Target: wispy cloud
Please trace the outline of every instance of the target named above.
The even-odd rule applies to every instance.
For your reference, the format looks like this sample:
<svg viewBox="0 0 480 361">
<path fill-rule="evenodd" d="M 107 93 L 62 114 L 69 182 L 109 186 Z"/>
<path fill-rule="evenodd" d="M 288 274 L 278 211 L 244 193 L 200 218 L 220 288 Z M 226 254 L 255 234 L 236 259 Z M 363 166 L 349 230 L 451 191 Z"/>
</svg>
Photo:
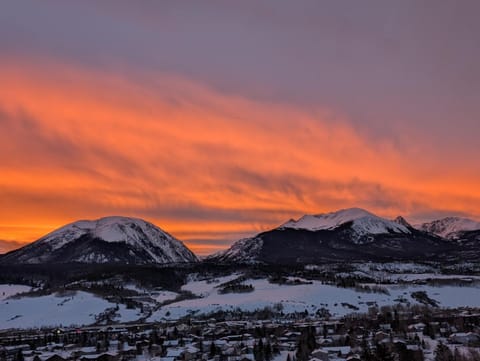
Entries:
<svg viewBox="0 0 480 361">
<path fill-rule="evenodd" d="M 313 111 L 279 102 L 267 102 L 221 93 L 203 84 L 170 74 L 146 73 L 134 77 L 82 67 L 42 61 L 41 65 L 20 61 L 1 63 L 0 114 L 0 170 L 1 224 L 47 225 L 58 226 L 77 219 L 120 214 L 147 218 L 203 252 L 221 248 L 237 238 L 273 227 L 292 217 L 350 206 L 362 206 L 386 216 L 418 214 L 441 208 L 475 216 L 480 213 L 480 172 L 460 162 L 450 167 L 448 175 L 442 168 L 431 166 L 442 162 L 433 152 L 418 157 L 418 145 L 403 149 L 386 137 L 378 137 L 375 142 L 351 125 L 348 117 L 329 109 L 319 108 Z M 25 241 L 41 236 L 40 228 L 30 227 L 31 232 L 22 234 Z M 3 228 L 2 238 L 20 239 L 15 231 L 7 231 Z"/>
<path fill-rule="evenodd" d="M 19 248 L 24 245 L 24 243 L 15 241 L 4 240 L 0 239 L 0 254 L 2 254 L 18 248 Z"/>
</svg>

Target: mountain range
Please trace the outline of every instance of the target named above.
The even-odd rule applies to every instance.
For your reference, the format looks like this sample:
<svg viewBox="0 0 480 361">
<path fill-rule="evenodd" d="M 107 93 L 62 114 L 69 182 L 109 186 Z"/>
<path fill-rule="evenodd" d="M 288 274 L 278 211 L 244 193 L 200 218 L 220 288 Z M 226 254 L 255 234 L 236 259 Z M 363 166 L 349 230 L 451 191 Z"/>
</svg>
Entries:
<svg viewBox="0 0 480 361">
<path fill-rule="evenodd" d="M 359 208 L 351 208 L 329 213 L 303 216 L 297 220 L 290 220 L 276 228 L 236 242 L 229 249 L 207 257 L 206 262 L 235 263 L 276 263 L 283 264 L 364 261 L 389 261 L 476 260 L 480 251 L 480 223 L 465 218 L 449 217 L 420 225 L 412 226 L 402 216 L 390 221 Z M 83 220 L 72 223 L 58 229 L 28 245 L 0 256 L 0 264 L 85 263 L 166 264 L 199 262 L 198 258 L 183 243 L 153 224 L 140 219 L 116 216 L 87 221 Z"/>
<path fill-rule="evenodd" d="M 208 260 L 214 262 L 225 262 L 254 263 L 258 262 L 287 264 L 294 263 L 341 262 L 360 261 L 421 261 L 467 259 L 477 260 L 480 249 L 480 224 L 475 225 L 474 221 L 451 217 L 414 227 L 402 217 L 391 220 L 379 217 L 365 210 L 358 208 L 351 208 L 330 213 L 314 215 L 306 215 L 297 220 L 291 220 L 272 230 L 261 233 L 251 238 L 243 239 L 235 243 L 229 249 L 210 256 Z"/>
</svg>

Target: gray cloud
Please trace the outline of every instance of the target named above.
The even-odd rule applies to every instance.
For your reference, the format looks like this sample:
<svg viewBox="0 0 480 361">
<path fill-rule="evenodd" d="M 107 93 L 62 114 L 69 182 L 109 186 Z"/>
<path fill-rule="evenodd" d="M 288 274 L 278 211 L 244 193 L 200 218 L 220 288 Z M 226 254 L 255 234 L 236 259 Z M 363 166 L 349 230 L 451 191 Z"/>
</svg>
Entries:
<svg viewBox="0 0 480 361">
<path fill-rule="evenodd" d="M 25 244 L 15 241 L 9 240 L 4 240 L 0 239 L 0 254 L 2 254 L 13 250 L 19 248 Z"/>
<path fill-rule="evenodd" d="M 479 1 L 404 1 L 396 3 L 374 0 L 353 4 L 349 1 L 297 2 L 282 2 L 271 5 L 250 1 L 232 4 L 213 1 L 199 5 L 195 2 L 152 2 L 104 1 L 100 3 L 67 3 L 55 0 L 45 1 L 40 4 L 31 0 L 12 0 L 3 4 L 0 16 L 0 53 L 47 56 L 86 66 L 133 74 L 144 70 L 174 72 L 206 83 L 222 91 L 270 101 L 293 102 L 308 107 L 325 106 L 341 110 L 360 131 L 374 138 L 387 137 L 406 149 L 412 141 L 422 141 L 433 146 L 448 143 L 467 153 L 475 150 L 476 136 L 480 131 L 477 116 L 479 112 L 480 70 L 479 22 L 476 15 L 480 10 Z M 444 158 L 450 161 L 449 154 L 445 151 Z"/>
</svg>

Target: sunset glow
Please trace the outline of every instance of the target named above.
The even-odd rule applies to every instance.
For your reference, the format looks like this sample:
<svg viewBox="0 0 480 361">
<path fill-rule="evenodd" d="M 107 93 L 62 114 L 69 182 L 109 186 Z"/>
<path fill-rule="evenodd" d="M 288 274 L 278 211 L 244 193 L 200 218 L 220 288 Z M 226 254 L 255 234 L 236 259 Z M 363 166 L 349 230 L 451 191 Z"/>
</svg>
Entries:
<svg viewBox="0 0 480 361">
<path fill-rule="evenodd" d="M 392 107 L 392 118 L 384 117 L 382 125 L 394 131 L 370 131 L 365 116 L 328 101 L 289 101 L 282 97 L 249 95 L 246 88 L 225 90 L 200 76 L 190 76 L 190 72 L 129 65 L 110 68 L 92 65 L 89 61 L 72 61 L 44 50 L 31 54 L 4 48 L 0 60 L 0 253 L 30 242 L 68 222 L 110 215 L 122 215 L 144 218 L 177 237 L 198 254 L 209 254 L 227 247 L 235 240 L 274 227 L 291 218 L 308 213 L 320 213 L 353 206 L 363 207 L 386 217 L 404 216 L 411 222 L 428 220 L 442 214 L 458 214 L 480 219 L 480 185 L 479 148 L 457 132 L 463 121 L 453 111 L 432 122 L 428 132 L 416 126 L 410 111 L 400 114 Z M 368 107 L 389 116 L 384 100 L 372 95 Z M 465 119 L 479 119 L 475 109 L 465 109 Z M 465 120 L 464 130 L 471 134 L 477 123 Z M 132 16 L 131 23 L 149 24 L 148 19 Z M 421 119 L 424 109 L 420 106 L 413 117 Z M 128 15 L 121 12 L 115 15 L 120 19 Z M 258 87 L 271 87 L 265 82 Z"/>
</svg>

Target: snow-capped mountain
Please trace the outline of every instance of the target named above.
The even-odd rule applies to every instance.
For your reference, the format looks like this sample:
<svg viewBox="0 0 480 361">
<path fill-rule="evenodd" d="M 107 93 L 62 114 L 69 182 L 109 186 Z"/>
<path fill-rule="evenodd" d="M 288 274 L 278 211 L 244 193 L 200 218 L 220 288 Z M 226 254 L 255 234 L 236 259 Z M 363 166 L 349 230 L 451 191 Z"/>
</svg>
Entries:
<svg viewBox="0 0 480 361">
<path fill-rule="evenodd" d="M 403 226 L 409 229 L 414 228 L 405 218 L 401 216 L 398 216 L 392 221 Z"/>
<path fill-rule="evenodd" d="M 206 261 L 227 262 L 250 263 L 255 263 L 258 259 L 263 247 L 263 241 L 261 238 L 257 238 L 248 238 L 242 239 L 236 242 L 227 250 L 218 252 L 206 258 Z"/>
<path fill-rule="evenodd" d="M 163 263 L 181 263 L 198 261 L 197 257 L 181 242 L 151 223 L 140 219 L 116 216 L 103 218 L 96 220 L 81 220 L 62 227 L 50 233 L 33 243 L 7 254 L 0 258 L 0 263 L 22 263 L 26 264 L 78 262 L 83 263 L 104 263 L 119 262 L 132 264 Z"/>
<path fill-rule="evenodd" d="M 277 228 L 237 242 L 229 249 L 211 256 L 207 260 L 219 262 L 239 262 L 248 263 L 255 262 L 278 263 L 312 263 L 329 261 L 396 260 L 410 260 L 427 259 L 439 254 L 444 254 L 451 249 L 452 244 L 438 236 L 415 229 L 403 218 L 399 217 L 393 221 L 379 217 L 365 210 L 357 208 L 352 208 L 330 213 L 314 215 L 306 215 L 297 220 L 290 220 Z"/>
<path fill-rule="evenodd" d="M 480 223 L 470 219 L 457 217 L 447 217 L 442 219 L 422 224 L 418 226 L 418 229 L 427 232 L 449 239 L 459 239 L 463 233 L 472 231 L 476 231 L 480 230 Z"/>
<path fill-rule="evenodd" d="M 296 221 L 291 220 L 283 224 L 280 228 L 286 228 L 307 230 L 311 231 L 328 230 L 333 230 L 340 227 L 346 223 L 352 223 L 350 227 L 359 238 L 364 235 L 373 234 L 399 233 L 410 234 L 410 229 L 406 226 L 397 222 L 381 218 L 361 208 L 352 208 L 324 214 L 314 215 L 305 215 Z"/>
</svg>

